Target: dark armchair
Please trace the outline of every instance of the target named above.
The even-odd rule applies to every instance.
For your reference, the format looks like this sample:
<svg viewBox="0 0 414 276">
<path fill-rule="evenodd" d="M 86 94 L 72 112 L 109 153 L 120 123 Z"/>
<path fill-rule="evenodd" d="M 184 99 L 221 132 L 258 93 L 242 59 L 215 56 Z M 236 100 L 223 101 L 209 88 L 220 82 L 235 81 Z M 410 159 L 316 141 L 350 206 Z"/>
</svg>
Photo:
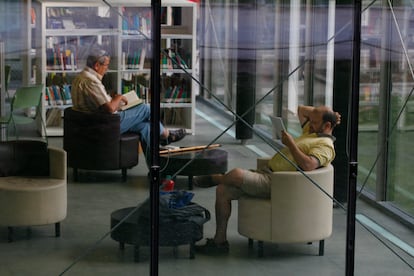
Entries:
<svg viewBox="0 0 414 276">
<path fill-rule="evenodd" d="M 128 133 L 120 134 L 120 118 L 118 114 L 87 113 L 76 111 L 70 107 L 65 109 L 64 114 L 64 135 L 63 144 L 64 148 L 67 153 L 67 162 L 69 167 L 73 168 L 74 181 L 78 181 L 78 169 L 93 170 L 113 170 L 122 169 L 122 180 L 126 182 L 127 169 L 133 167 L 138 164 L 139 148 L 139 135 L 135 133 Z"/>
</svg>

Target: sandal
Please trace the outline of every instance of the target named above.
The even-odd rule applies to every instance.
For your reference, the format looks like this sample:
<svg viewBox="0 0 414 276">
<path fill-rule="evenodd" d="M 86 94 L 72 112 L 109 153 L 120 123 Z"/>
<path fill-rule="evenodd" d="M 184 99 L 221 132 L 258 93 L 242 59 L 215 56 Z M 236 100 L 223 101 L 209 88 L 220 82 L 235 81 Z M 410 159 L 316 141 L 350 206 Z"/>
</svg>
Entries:
<svg viewBox="0 0 414 276">
<path fill-rule="evenodd" d="M 213 239 L 208 238 L 206 241 L 207 242 L 203 245 L 196 245 L 195 248 L 196 252 L 201 253 L 207 254 L 208 255 L 212 255 L 225 254 L 229 253 L 229 243 L 226 241 L 222 243 L 218 244 L 215 243 Z"/>
<path fill-rule="evenodd" d="M 171 130 L 170 129 L 168 138 L 161 141 L 161 145 L 164 146 L 169 144 L 175 142 L 182 140 L 186 135 L 187 134 L 185 129 L 178 129 L 176 130 Z"/>
</svg>

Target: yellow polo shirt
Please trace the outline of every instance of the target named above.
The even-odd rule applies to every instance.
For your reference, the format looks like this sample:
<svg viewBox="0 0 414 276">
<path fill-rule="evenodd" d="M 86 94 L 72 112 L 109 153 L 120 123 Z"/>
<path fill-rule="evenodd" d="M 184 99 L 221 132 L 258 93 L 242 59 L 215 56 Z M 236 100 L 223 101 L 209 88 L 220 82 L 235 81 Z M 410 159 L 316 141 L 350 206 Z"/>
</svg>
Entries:
<svg viewBox="0 0 414 276">
<path fill-rule="evenodd" d="M 315 157 L 319 162 L 320 166 L 326 166 L 332 162 L 335 157 L 334 141 L 335 139 L 333 136 L 315 133 L 309 134 L 309 122 L 306 122 L 303 128 L 302 135 L 294 140 L 295 141 L 300 150 L 307 155 Z M 279 153 L 276 153 L 268 163 L 269 168 L 273 171 L 296 171 L 296 168 Z M 287 158 L 297 165 L 290 151 L 286 146 L 281 151 Z"/>
</svg>

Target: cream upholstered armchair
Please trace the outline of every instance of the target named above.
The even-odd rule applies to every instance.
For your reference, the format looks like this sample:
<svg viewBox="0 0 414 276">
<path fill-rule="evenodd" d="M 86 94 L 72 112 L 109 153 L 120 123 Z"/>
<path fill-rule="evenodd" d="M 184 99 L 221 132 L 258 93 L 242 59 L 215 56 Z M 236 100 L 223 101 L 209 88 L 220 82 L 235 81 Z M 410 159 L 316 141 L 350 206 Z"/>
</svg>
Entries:
<svg viewBox="0 0 414 276">
<path fill-rule="evenodd" d="M 328 238 L 332 232 L 333 201 L 328 195 L 332 196 L 333 192 L 333 166 L 330 165 L 313 171 L 306 172 L 306 175 L 319 185 L 320 189 L 310 180 L 300 172 L 296 171 L 292 172 L 276 172 L 272 173 L 271 195 L 269 199 L 258 198 L 245 196 L 239 199 L 238 204 L 238 230 L 240 234 L 249 238 L 249 247 L 251 248 L 253 244 L 253 240 L 258 240 L 258 253 L 260 257 L 263 256 L 263 242 L 284 243 L 310 243 L 315 241 L 319 241 L 319 255 L 324 255 L 324 239 Z M 266 164 L 268 159 L 258 159 L 258 168 Z M 327 194 L 322 192 L 322 188 Z"/>
<path fill-rule="evenodd" d="M 55 237 L 60 236 L 60 222 L 65 219 L 67 212 L 67 178 L 66 153 L 63 149 L 52 147 L 41 141 L 35 141 L 20 140 L 14 141 L 0 142 L 0 226 L 4 226 L 8 227 L 8 238 L 9 242 L 13 241 L 13 228 L 30 226 L 55 224 Z"/>
</svg>

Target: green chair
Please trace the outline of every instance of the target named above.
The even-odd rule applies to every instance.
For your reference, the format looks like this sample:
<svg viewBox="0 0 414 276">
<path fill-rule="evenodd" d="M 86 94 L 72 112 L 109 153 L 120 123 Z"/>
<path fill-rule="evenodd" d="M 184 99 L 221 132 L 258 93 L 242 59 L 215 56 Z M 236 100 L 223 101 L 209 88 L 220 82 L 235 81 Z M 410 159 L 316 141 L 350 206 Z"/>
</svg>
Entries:
<svg viewBox="0 0 414 276">
<path fill-rule="evenodd" d="M 38 85 L 36 86 L 30 86 L 22 87 L 16 90 L 16 92 L 11 100 L 10 113 L 5 116 L 0 117 L 0 122 L 1 126 L 7 128 L 6 132 L 7 141 L 9 136 L 9 129 L 12 124 L 17 141 L 18 135 L 16 125 L 19 125 L 33 123 L 40 115 L 41 124 L 46 132 L 46 127 L 41 115 L 42 93 L 43 89 L 43 85 Z M 32 117 L 25 114 L 25 110 L 33 108 L 35 106 L 35 116 Z"/>
</svg>

